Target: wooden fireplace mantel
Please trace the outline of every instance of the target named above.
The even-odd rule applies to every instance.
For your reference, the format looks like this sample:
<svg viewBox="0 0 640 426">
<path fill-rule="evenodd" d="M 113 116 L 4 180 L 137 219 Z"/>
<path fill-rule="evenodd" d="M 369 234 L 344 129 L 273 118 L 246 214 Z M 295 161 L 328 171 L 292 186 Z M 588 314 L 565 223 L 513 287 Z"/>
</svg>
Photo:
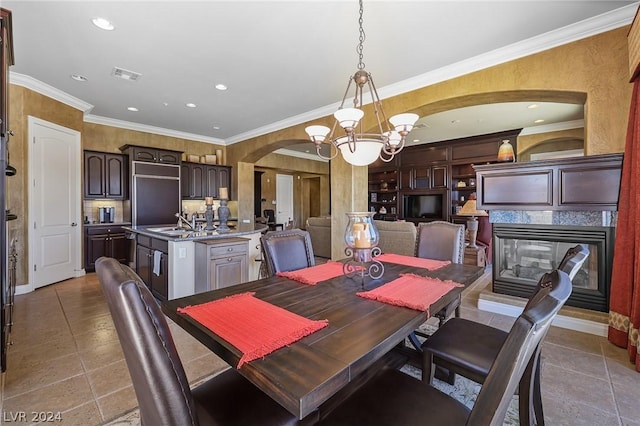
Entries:
<svg viewBox="0 0 640 426">
<path fill-rule="evenodd" d="M 477 177 L 477 196 L 478 208 L 486 210 L 552 210 L 575 211 L 617 211 L 623 154 L 607 154 L 594 156 L 576 157 L 517 163 L 503 163 L 474 166 Z"/>
</svg>

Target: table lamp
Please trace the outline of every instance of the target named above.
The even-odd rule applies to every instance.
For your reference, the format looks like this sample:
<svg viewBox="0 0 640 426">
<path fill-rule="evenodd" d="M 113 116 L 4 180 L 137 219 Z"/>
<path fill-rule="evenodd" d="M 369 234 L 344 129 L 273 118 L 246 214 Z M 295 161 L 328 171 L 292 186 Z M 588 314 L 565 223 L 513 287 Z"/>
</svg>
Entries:
<svg viewBox="0 0 640 426">
<path fill-rule="evenodd" d="M 476 241 L 477 234 L 478 230 L 478 222 L 476 217 L 481 216 L 488 216 L 488 213 L 484 210 L 478 210 L 476 207 L 476 198 L 470 198 L 463 206 L 458 215 L 463 216 L 470 216 L 470 217 L 466 224 L 469 232 L 469 247 L 473 248 L 477 248 Z"/>
</svg>

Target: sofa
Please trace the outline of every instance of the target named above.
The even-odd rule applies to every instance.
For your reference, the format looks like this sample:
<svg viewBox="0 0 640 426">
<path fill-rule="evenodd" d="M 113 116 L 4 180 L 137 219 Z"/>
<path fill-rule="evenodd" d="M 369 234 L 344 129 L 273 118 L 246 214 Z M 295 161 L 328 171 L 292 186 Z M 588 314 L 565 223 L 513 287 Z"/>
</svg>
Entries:
<svg viewBox="0 0 640 426">
<path fill-rule="evenodd" d="M 417 236 L 417 229 L 413 222 L 385 221 L 374 220 L 380 235 L 379 247 L 383 253 L 391 253 L 403 255 L 414 256 L 415 244 Z"/>
<path fill-rule="evenodd" d="M 413 256 L 414 253 L 417 230 L 415 226 L 412 222 L 400 222 L 384 221 L 374 220 L 380 235 L 379 247 L 383 253 L 392 253 Z M 331 217 L 309 217 L 306 222 L 306 229 L 310 235 L 315 256 L 331 258 Z"/>
<path fill-rule="evenodd" d="M 327 258 L 331 258 L 331 217 L 309 217 L 306 222 L 306 231 L 309 232 L 312 244 L 314 255 L 320 257 Z"/>
</svg>

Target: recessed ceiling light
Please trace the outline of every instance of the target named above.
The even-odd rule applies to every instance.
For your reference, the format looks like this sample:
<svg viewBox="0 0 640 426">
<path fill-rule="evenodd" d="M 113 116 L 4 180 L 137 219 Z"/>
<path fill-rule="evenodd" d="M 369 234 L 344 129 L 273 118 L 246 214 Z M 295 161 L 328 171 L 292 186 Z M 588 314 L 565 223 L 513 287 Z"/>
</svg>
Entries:
<svg viewBox="0 0 640 426">
<path fill-rule="evenodd" d="M 213 126 L 213 129 L 216 130 L 220 130 L 220 127 L 218 126 Z"/>
<path fill-rule="evenodd" d="M 162 105 L 166 107 L 170 106 L 169 105 L 169 103 L 167 102 L 163 102 L 163 104 Z"/>
<path fill-rule="evenodd" d="M 72 76 L 71 74 L 71 78 L 75 80 L 81 82 L 85 82 L 89 80 L 85 77 L 81 75 L 77 74 L 73 74 Z"/>
<path fill-rule="evenodd" d="M 139 109 L 135 107 L 127 107 L 127 110 L 135 112 L 139 111 Z"/>
<path fill-rule="evenodd" d="M 227 90 L 227 86 L 224 84 L 216 84 L 215 87 L 217 90 L 223 91 Z"/>
<path fill-rule="evenodd" d="M 190 108 L 195 108 L 196 106 L 196 104 L 192 103 L 187 103 L 186 106 Z"/>
<path fill-rule="evenodd" d="M 420 142 L 420 139 L 413 139 L 412 141 L 413 143 L 417 143 Z"/>
<path fill-rule="evenodd" d="M 97 17 L 92 19 L 92 23 L 99 28 L 104 30 L 111 31 L 115 29 L 115 26 L 108 20 L 104 18 Z"/>
<path fill-rule="evenodd" d="M 529 109 L 534 109 L 539 107 L 539 105 L 537 104 L 532 104 L 527 107 Z"/>
<path fill-rule="evenodd" d="M 535 123 L 541 123 L 545 121 L 544 119 L 538 119 L 533 122 Z"/>
</svg>

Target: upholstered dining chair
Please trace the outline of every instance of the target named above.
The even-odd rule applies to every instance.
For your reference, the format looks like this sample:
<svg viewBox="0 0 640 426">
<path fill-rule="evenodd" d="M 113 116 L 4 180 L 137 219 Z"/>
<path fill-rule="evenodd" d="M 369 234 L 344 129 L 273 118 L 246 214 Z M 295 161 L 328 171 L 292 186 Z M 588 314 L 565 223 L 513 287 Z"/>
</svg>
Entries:
<svg viewBox="0 0 640 426">
<path fill-rule="evenodd" d="M 447 260 L 459 264 L 463 263 L 464 257 L 464 234 L 465 230 L 464 225 L 455 224 L 443 221 L 422 222 L 418 226 L 415 251 L 415 257 L 428 258 L 438 260 Z"/>
<path fill-rule="evenodd" d="M 424 354 L 423 378 L 432 383 L 436 365 L 445 368 L 452 374 L 459 374 L 478 383 L 483 383 L 487 378 L 491 368 L 507 338 L 508 332 L 487 325 L 461 318 L 452 318 L 432 334 L 422 346 Z M 535 423 L 539 425 L 544 424 L 540 384 L 540 348 L 536 348 L 532 364 L 529 368 L 520 389 L 520 408 L 521 424 Z M 566 273 L 570 282 L 590 254 L 588 248 L 582 244 L 568 249 L 558 269 Z M 545 282 L 541 279 L 529 300 L 525 309 L 536 302 L 542 296 L 546 294 Z"/>
<path fill-rule="evenodd" d="M 157 302 L 138 275 L 127 266 L 112 258 L 102 257 L 96 261 L 96 271 L 104 292 L 125 358 L 139 405 L 140 416 L 142 425 L 163 425 L 172 426 L 195 425 L 238 425 L 261 424 L 291 425 L 299 423 L 297 418 L 240 375 L 235 369 L 229 368 L 194 388 L 190 388 L 183 366 L 180 360 L 167 322 Z M 317 416 L 313 415 L 305 417 L 304 424 L 316 422 Z"/>
<path fill-rule="evenodd" d="M 263 253 L 263 257 L 266 265 L 268 276 L 273 276 L 278 272 L 284 272 L 296 270 L 312 266 L 315 266 L 315 259 L 309 233 L 306 231 L 298 229 L 292 229 L 290 230 L 276 231 L 268 232 L 260 237 L 261 241 Z"/>
<path fill-rule="evenodd" d="M 447 260 L 459 264 L 463 263 L 464 257 L 464 234 L 465 230 L 464 225 L 455 224 L 443 221 L 435 221 L 431 222 L 420 223 L 418 226 L 415 250 L 415 257 L 427 258 L 439 260 Z M 453 314 L 457 317 L 459 316 L 459 309 L 461 302 L 461 295 L 459 295 L 445 307 L 434 315 L 439 321 L 439 327 Z M 416 350 L 420 350 L 421 343 L 417 336 L 427 338 L 428 336 L 423 332 L 416 330 L 408 336 L 410 342 Z M 449 381 L 455 380 L 450 375 Z"/>
<path fill-rule="evenodd" d="M 318 424 L 323 426 L 374 425 L 502 425 L 510 402 L 533 360 L 542 341 L 546 335 L 553 319 L 571 294 L 572 287 L 568 275 L 561 271 L 555 270 L 541 277 L 539 296 L 528 305 L 517 319 L 504 340 L 490 368 L 472 409 L 450 396 L 430 386 L 428 378 L 423 375 L 422 382 L 398 370 L 389 368 L 383 369 L 332 411 L 325 415 Z M 424 362 L 430 361 L 425 357 Z"/>
</svg>

